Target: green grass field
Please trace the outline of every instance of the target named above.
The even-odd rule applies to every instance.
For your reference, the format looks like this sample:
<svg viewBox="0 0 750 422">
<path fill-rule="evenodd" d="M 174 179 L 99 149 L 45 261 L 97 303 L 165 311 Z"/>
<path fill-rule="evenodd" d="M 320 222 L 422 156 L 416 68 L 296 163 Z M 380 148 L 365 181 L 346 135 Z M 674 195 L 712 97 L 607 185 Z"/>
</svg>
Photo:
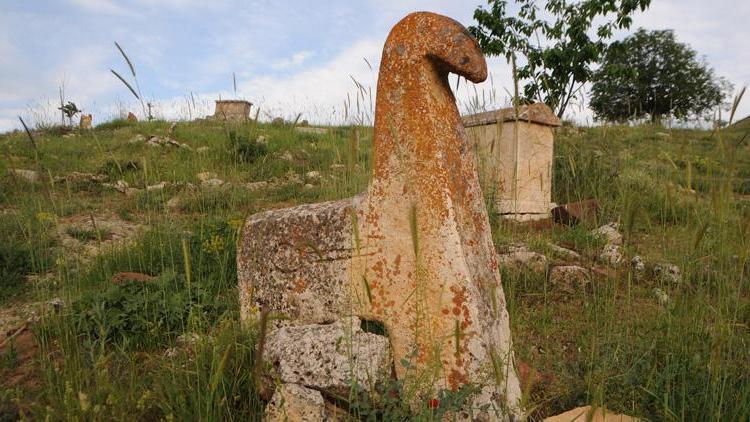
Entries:
<svg viewBox="0 0 750 422">
<path fill-rule="evenodd" d="M 299 133 L 291 127 L 249 124 L 227 127 L 211 120 L 177 124 L 170 137 L 190 147 L 154 147 L 135 136 L 168 135 L 170 123 L 115 121 L 67 138 L 50 131 L 35 134 L 35 149 L 25 133 L 0 134 L 0 309 L 20 311 L 57 297 L 65 303 L 59 311 L 49 310 L 33 325 L 30 338 L 17 337 L 0 354 L 0 420 L 260 420 L 263 405 L 254 364 L 256 331 L 240 328 L 235 260 L 236 240 L 244 218 L 257 211 L 348 197 L 365 189 L 369 180 L 371 129 L 361 128 L 360 148 L 353 147 L 353 127 L 334 127 L 324 134 Z M 610 409 L 651 420 L 750 420 L 750 147 L 743 128 L 735 127 L 718 132 L 641 127 L 608 126 L 593 128 L 562 127 L 556 134 L 553 200 L 560 203 L 596 198 L 601 208 L 598 220 L 579 226 L 532 227 L 491 218 L 497 245 L 521 241 L 536 251 L 548 253 L 547 242 L 574 247 L 593 266 L 597 243 L 588 230 L 611 221 L 618 221 L 625 237 L 626 263 L 635 253 L 654 263 L 667 262 L 680 266 L 683 281 L 674 285 L 651 275 L 637 278 L 627 265 L 599 270 L 588 288 L 571 293 L 549 283 L 545 274 L 503 273 L 517 357 L 539 380 L 524 384 L 530 421 L 586 404 L 604 404 Z M 406 404 L 373 400 L 374 415 L 407 418 Z M 156 277 L 150 282 L 113 283 L 114 274 L 134 271 Z M 124 193 L 73 172 L 96 174 L 106 183 L 126 182 Z M 40 177 L 35 183 L 10 173 L 9 169 L 35 169 Z M 204 185 L 198 174 L 207 172 L 224 182 L 221 186 Z M 654 289 L 665 292 L 670 300 L 660 304 Z M 253 142 L 262 135 L 266 146 Z M 265 186 L 247 184 L 273 180 Z M 429 414 L 410 416 L 430 420 Z"/>
</svg>

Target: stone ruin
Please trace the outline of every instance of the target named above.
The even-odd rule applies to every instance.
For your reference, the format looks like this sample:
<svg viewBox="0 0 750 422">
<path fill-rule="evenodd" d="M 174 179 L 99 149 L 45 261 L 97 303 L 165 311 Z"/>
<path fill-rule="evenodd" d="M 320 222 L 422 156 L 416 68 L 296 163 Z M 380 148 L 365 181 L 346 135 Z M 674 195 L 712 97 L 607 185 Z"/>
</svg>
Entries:
<svg viewBox="0 0 750 422">
<path fill-rule="evenodd" d="M 244 122 L 248 120 L 252 103 L 244 100 L 215 100 L 215 111 L 213 118 L 221 120 Z"/>
<path fill-rule="evenodd" d="M 550 211 L 557 205 L 551 202 L 551 193 L 553 158 L 553 129 L 560 126 L 560 121 L 544 103 L 520 106 L 517 115 L 514 107 L 465 116 L 463 121 L 479 160 L 480 173 L 485 192 L 493 201 L 495 211 L 506 218 L 522 221 L 545 219 L 550 217 Z"/>
<path fill-rule="evenodd" d="M 392 370 L 378 368 L 383 353 L 354 354 L 353 350 L 377 348 L 377 342 L 369 342 L 358 327 L 368 323 L 383 325 L 392 356 L 387 360 L 406 391 L 416 391 L 414 408 L 422 408 L 442 390 L 456 390 L 470 384 L 479 388 L 463 417 L 500 421 L 519 415 L 520 388 L 514 364 L 508 314 L 473 152 L 447 79 L 450 71 L 478 84 L 487 78 L 486 62 L 477 43 L 460 23 L 438 14 L 420 12 L 409 15 L 394 26 L 384 46 L 379 75 L 374 135 L 374 176 L 367 191 L 352 198 L 258 213 L 247 218 L 238 247 L 238 273 L 242 319 L 257 320 L 263 308 L 285 319 L 275 323 L 264 352 L 282 385 L 297 385 L 279 389 L 272 403 L 283 401 L 284 395 L 294 390 L 297 398 L 329 391 L 332 375 L 301 379 L 299 374 L 316 373 L 320 365 L 341 366 L 331 354 L 346 353 L 350 360 L 345 372 L 354 380 L 386 380 Z M 295 371 L 285 370 L 284 354 L 294 360 L 295 350 L 310 357 Z M 296 386 L 313 388 L 299 393 Z M 372 369 L 360 365 L 371 361 Z"/>
</svg>

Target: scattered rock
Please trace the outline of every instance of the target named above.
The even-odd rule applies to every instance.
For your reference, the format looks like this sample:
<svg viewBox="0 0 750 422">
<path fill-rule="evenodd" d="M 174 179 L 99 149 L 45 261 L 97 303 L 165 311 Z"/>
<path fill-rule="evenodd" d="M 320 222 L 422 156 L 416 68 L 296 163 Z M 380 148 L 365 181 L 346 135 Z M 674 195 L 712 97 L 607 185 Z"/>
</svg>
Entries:
<svg viewBox="0 0 750 422">
<path fill-rule="evenodd" d="M 305 178 L 308 183 L 315 184 L 319 183 L 321 181 L 322 177 L 319 171 L 310 171 L 305 174 Z"/>
<path fill-rule="evenodd" d="M 666 306 L 669 304 L 670 300 L 669 295 L 665 292 L 662 290 L 658 288 L 654 288 L 654 294 L 656 297 L 658 301 L 661 306 Z"/>
<path fill-rule="evenodd" d="M 347 167 L 343 164 L 336 163 L 332 164 L 331 164 L 330 168 L 333 170 L 342 170 L 346 168 Z"/>
<path fill-rule="evenodd" d="M 136 135 L 127 142 L 130 144 L 135 144 L 142 143 L 147 141 L 147 139 L 144 135 L 140 134 L 138 134 Z"/>
<path fill-rule="evenodd" d="M 546 272 L 548 264 L 548 260 L 546 256 L 536 252 L 529 251 L 525 245 L 521 244 L 515 244 L 499 248 L 498 259 L 499 264 L 513 271 L 522 271 L 526 270 L 536 273 L 542 273 Z"/>
<path fill-rule="evenodd" d="M 654 275 L 661 280 L 668 283 L 674 284 L 678 284 L 682 282 L 681 269 L 677 266 L 672 264 L 666 263 L 662 263 L 654 265 Z"/>
<path fill-rule="evenodd" d="M 294 160 L 294 158 L 290 151 L 285 151 L 279 158 L 284 161 L 290 161 L 290 162 Z"/>
<path fill-rule="evenodd" d="M 598 260 L 600 262 L 612 266 L 618 266 L 622 261 L 623 257 L 619 246 L 615 244 L 606 244 L 600 254 L 599 253 Z"/>
<path fill-rule="evenodd" d="M 175 208 L 179 207 L 180 203 L 180 201 L 179 197 L 175 196 L 176 197 L 173 197 L 167 201 L 166 206 L 169 208 Z"/>
<path fill-rule="evenodd" d="M 637 255 L 635 255 L 631 260 L 630 262 L 632 270 L 638 275 L 642 274 L 646 271 L 646 266 L 645 262 L 641 256 Z"/>
<path fill-rule="evenodd" d="M 216 187 L 221 186 L 225 183 L 223 180 L 216 178 L 212 178 L 201 182 L 202 187 L 203 186 L 210 187 Z"/>
<path fill-rule="evenodd" d="M 36 182 L 40 180 L 40 173 L 36 171 L 32 170 L 22 169 L 8 169 L 8 173 L 16 177 L 21 178 L 27 181 L 32 183 Z"/>
<path fill-rule="evenodd" d="M 622 235 L 619 231 L 619 224 L 615 222 L 612 222 L 592 231 L 591 233 L 596 236 L 605 240 L 606 244 L 611 245 L 622 245 L 623 239 Z"/>
<path fill-rule="evenodd" d="M 114 183 L 104 183 L 101 185 L 112 188 L 121 193 L 126 193 L 128 188 L 129 188 L 129 184 L 123 180 L 118 180 Z"/>
<path fill-rule="evenodd" d="M 637 422 L 639 419 L 626 415 L 617 414 L 610 412 L 604 408 L 594 408 L 591 406 L 584 406 L 568 411 L 558 415 L 548 417 L 544 419 L 544 422 L 571 422 L 575 421 L 600 422 Z"/>
<path fill-rule="evenodd" d="M 153 191 L 163 190 L 167 185 L 167 183 L 163 181 L 162 182 L 152 185 L 146 186 L 146 191 L 150 192 Z"/>
<path fill-rule="evenodd" d="M 578 253 L 573 250 L 561 247 L 557 245 L 552 243 L 548 243 L 548 246 L 553 253 L 566 259 L 571 260 L 578 260 L 582 257 Z"/>
<path fill-rule="evenodd" d="M 253 192 L 267 188 L 269 186 L 269 182 L 265 181 L 257 181 L 259 182 L 255 182 L 247 183 L 244 185 L 246 189 L 252 192 Z"/>
<path fill-rule="evenodd" d="M 307 190 L 312 189 L 316 186 L 313 185 L 308 183 L 304 185 L 303 188 Z"/>
<path fill-rule="evenodd" d="M 255 142 L 259 144 L 267 145 L 267 137 L 263 135 L 259 135 L 256 139 L 256 141 Z"/>
<path fill-rule="evenodd" d="M 206 146 L 203 146 L 198 148 L 197 147 L 196 152 L 197 152 L 201 154 L 206 153 L 210 150 L 210 148 Z"/>
<path fill-rule="evenodd" d="M 149 275 L 141 273 L 135 272 L 119 272 L 114 274 L 112 278 L 112 283 L 117 285 L 122 284 L 129 282 L 146 282 L 154 280 L 156 277 Z"/>
<path fill-rule="evenodd" d="M 214 179 L 219 177 L 218 176 L 217 174 L 213 172 L 202 172 L 196 174 L 196 178 L 201 182 L 205 182 L 210 179 Z"/>
<path fill-rule="evenodd" d="M 589 270 L 580 266 L 572 265 L 566 265 L 564 266 L 555 266 L 551 268 L 549 276 L 550 283 L 561 286 L 565 290 L 571 291 L 583 288 L 590 282 L 591 275 Z"/>
<path fill-rule="evenodd" d="M 270 334 L 266 348 L 266 359 L 273 364 L 273 378 L 278 379 L 283 383 L 294 383 L 338 394 L 345 394 L 350 390 L 352 381 L 358 382 L 362 388 L 368 391 L 376 383 L 386 380 L 390 374 L 391 364 L 389 341 L 386 337 L 362 331 L 360 319 L 353 317 L 349 317 L 332 324 L 322 325 L 317 324 L 285 327 L 279 328 Z"/>
<path fill-rule="evenodd" d="M 108 180 L 108 176 L 103 174 L 97 174 L 77 172 L 74 171 L 65 176 L 55 176 L 52 181 L 55 183 L 69 182 L 74 183 L 86 182 L 97 183 L 103 183 Z"/>
<path fill-rule="evenodd" d="M 321 422 L 326 420 L 326 413 L 325 402 L 322 395 L 319 391 L 295 384 L 282 384 L 277 387 L 271 400 L 266 407 L 266 411 L 263 420 L 269 422 L 284 422 L 288 421 L 309 422 Z"/>
<path fill-rule="evenodd" d="M 172 134 L 176 128 L 177 124 L 177 122 L 174 122 L 169 126 L 168 130 L 168 134 Z"/>
</svg>

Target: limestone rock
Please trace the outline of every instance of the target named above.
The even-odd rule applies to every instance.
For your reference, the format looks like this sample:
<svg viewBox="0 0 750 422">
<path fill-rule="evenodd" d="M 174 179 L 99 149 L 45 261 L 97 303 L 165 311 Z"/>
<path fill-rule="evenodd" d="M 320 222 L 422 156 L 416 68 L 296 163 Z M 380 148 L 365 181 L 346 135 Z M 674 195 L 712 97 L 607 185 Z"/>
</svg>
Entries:
<svg viewBox="0 0 750 422">
<path fill-rule="evenodd" d="M 258 181 L 260 182 L 255 182 L 247 183 L 244 185 L 246 189 L 250 191 L 251 192 L 253 192 L 267 188 L 269 186 L 269 182 L 265 181 Z"/>
<path fill-rule="evenodd" d="M 556 266 L 551 268 L 549 277 L 550 283 L 562 286 L 565 290 L 571 290 L 580 289 L 590 282 L 591 274 L 589 270 L 583 267 L 575 265 L 566 265 L 562 266 Z"/>
<path fill-rule="evenodd" d="M 544 419 L 544 422 L 621 422 L 637 422 L 638 419 L 630 416 L 612 413 L 602 408 L 594 408 L 591 406 L 584 406 L 568 411 L 558 415 L 548 417 Z"/>
<path fill-rule="evenodd" d="M 144 135 L 140 134 L 138 134 L 136 135 L 127 142 L 130 144 L 135 144 L 142 143 L 147 141 L 147 139 Z"/>
<path fill-rule="evenodd" d="M 14 176 L 25 180 L 32 183 L 36 182 L 40 180 L 40 176 L 39 172 L 33 170 L 21 169 L 8 169 L 8 173 Z"/>
<path fill-rule="evenodd" d="M 675 265 L 667 263 L 662 263 L 654 265 L 654 275 L 661 280 L 673 284 L 678 284 L 682 282 L 682 277 L 681 272 L 679 267 Z"/>
<path fill-rule="evenodd" d="M 199 147 L 195 150 L 200 154 L 207 153 L 210 149 L 210 148 L 206 146 L 201 146 L 203 147 Z"/>
<path fill-rule="evenodd" d="M 80 129 L 87 130 L 92 128 L 92 119 L 93 119 L 91 114 L 82 114 L 80 118 L 79 127 Z"/>
<path fill-rule="evenodd" d="M 489 219 L 478 178 L 475 158 L 446 78 L 450 71 L 478 84 L 487 78 L 487 66 L 478 44 L 458 21 L 433 13 L 416 12 L 403 19 L 391 30 L 380 62 L 373 139 L 373 178 L 365 193 L 349 199 L 321 204 L 313 204 L 252 215 L 246 222 L 238 248 L 238 275 L 242 317 L 249 320 L 260 305 L 287 318 L 292 325 L 333 321 L 351 315 L 384 324 L 394 357 L 396 376 L 418 395 L 441 389 L 456 390 L 468 384 L 479 387 L 468 405 L 478 418 L 507 419 L 520 415 L 519 402 L 521 392 L 515 368 L 508 314 L 490 230 Z M 504 384 L 492 381 L 496 370 L 503 374 Z M 308 347 L 296 346 L 296 355 Z"/>
<path fill-rule="evenodd" d="M 204 182 L 210 179 L 214 179 L 218 177 L 217 173 L 211 172 L 201 172 L 196 174 L 196 178 L 201 182 Z"/>
<path fill-rule="evenodd" d="M 548 246 L 553 253 L 566 259 L 571 260 L 580 260 L 581 258 L 580 254 L 573 250 L 566 248 L 564 248 L 552 243 L 548 243 Z"/>
<path fill-rule="evenodd" d="M 622 235 L 619 231 L 619 223 L 613 222 L 600 227 L 592 231 L 593 235 L 605 240 L 606 244 L 611 245 L 622 245 L 623 241 Z"/>
<path fill-rule="evenodd" d="M 607 244 L 599 255 L 598 260 L 602 263 L 612 266 L 616 266 L 620 264 L 623 258 L 621 253 L 620 246 L 615 244 Z"/>
<path fill-rule="evenodd" d="M 352 381 L 356 381 L 364 389 L 368 391 L 377 383 L 385 381 L 390 374 L 391 363 L 389 343 L 386 337 L 362 331 L 359 318 L 349 317 L 324 326 L 319 324 L 283 327 L 274 331 L 268 336 L 265 357 L 273 366 L 273 377 L 284 383 L 292 383 L 327 391 L 336 394 L 345 394 L 350 390 Z"/>
<path fill-rule="evenodd" d="M 162 182 L 152 185 L 146 186 L 146 191 L 150 192 L 154 191 L 158 191 L 163 190 L 166 186 L 167 185 L 166 182 L 162 181 Z"/>
<path fill-rule="evenodd" d="M 320 172 L 318 171 L 310 171 L 305 174 L 305 179 L 308 183 L 312 184 L 316 184 L 320 182 L 322 178 Z"/>
<path fill-rule="evenodd" d="M 266 407 L 264 421 L 269 422 L 321 422 L 327 420 L 325 402 L 320 392 L 297 384 L 282 384 L 277 387 L 271 400 Z"/>
<path fill-rule="evenodd" d="M 635 275 L 640 275 L 644 273 L 646 269 L 646 265 L 645 262 L 641 256 L 637 255 L 634 255 L 630 262 L 633 272 L 637 274 Z"/>
<path fill-rule="evenodd" d="M 223 180 L 216 178 L 212 178 L 202 181 L 201 184 L 202 186 L 211 187 L 218 187 L 224 185 L 225 182 Z"/>
<path fill-rule="evenodd" d="M 498 258 L 498 262 L 500 266 L 516 272 L 523 271 L 529 271 L 535 273 L 546 273 L 548 265 L 548 260 L 546 256 L 542 254 L 528 250 L 526 246 L 522 244 L 514 244 L 499 249 Z"/>
</svg>

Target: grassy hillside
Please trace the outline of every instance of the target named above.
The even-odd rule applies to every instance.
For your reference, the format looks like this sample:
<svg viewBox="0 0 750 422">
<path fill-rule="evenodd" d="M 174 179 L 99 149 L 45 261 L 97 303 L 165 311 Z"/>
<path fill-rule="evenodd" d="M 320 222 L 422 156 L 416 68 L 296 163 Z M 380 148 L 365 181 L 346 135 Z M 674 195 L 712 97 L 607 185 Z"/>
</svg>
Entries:
<svg viewBox="0 0 750 422">
<path fill-rule="evenodd" d="M 0 316 L 34 310 L 42 316 L 27 339 L 20 336 L 0 355 L 0 419 L 21 414 L 35 420 L 113 420 L 258 419 L 262 403 L 254 367 L 256 331 L 239 328 L 234 245 L 244 217 L 262 210 L 347 197 L 365 189 L 369 177 L 371 130 L 362 128 L 359 148 L 354 147 L 352 128 L 332 128 L 325 134 L 301 133 L 290 127 L 248 124 L 232 127 L 204 121 L 178 124 L 171 130 L 168 122 L 133 123 L 115 122 L 67 137 L 55 132 L 36 133 L 35 148 L 24 133 L 0 135 L 0 230 L 1 234 Z M 560 203 L 597 198 L 601 207 L 599 219 L 579 226 L 532 227 L 491 218 L 497 246 L 520 242 L 555 259 L 548 242 L 575 248 L 598 271 L 590 286 L 573 292 L 548 283 L 546 274 L 503 272 L 517 355 L 525 370 L 527 403 L 534 419 L 590 402 L 652 420 L 747 420 L 750 416 L 750 303 L 748 288 L 750 233 L 750 150 L 739 127 L 718 133 L 645 127 L 564 128 L 556 133 L 553 201 Z M 650 262 L 668 262 L 680 266 L 683 281 L 673 284 L 651 274 L 638 278 L 628 265 L 603 269 L 594 262 L 599 242 L 588 230 L 616 220 L 624 232 L 626 259 L 638 254 Z M 122 282 L 113 275 L 135 271 L 155 278 L 148 282 Z M 36 170 L 39 180 L 32 182 L 8 169 Z M 372 406 L 382 413 L 399 404 L 373 399 Z M 153 146 L 169 136 L 176 145 Z M 58 308 L 48 300 L 59 297 L 65 305 Z M 655 289 L 669 297 L 660 301 Z"/>
</svg>

